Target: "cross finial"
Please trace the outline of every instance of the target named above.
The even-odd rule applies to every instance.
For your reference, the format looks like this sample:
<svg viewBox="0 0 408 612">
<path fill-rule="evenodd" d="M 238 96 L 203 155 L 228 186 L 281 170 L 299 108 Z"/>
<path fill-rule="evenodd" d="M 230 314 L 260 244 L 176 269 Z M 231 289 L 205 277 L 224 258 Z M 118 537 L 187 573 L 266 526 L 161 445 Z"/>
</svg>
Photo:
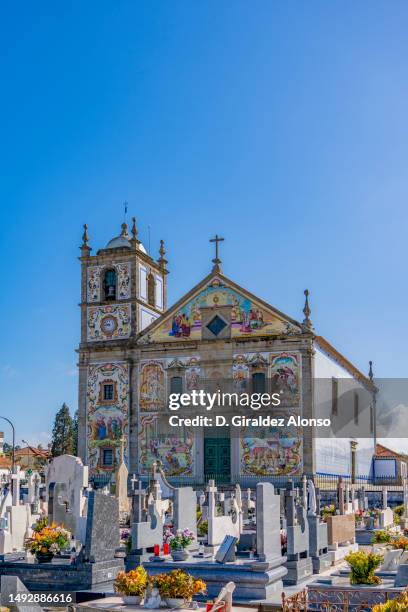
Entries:
<svg viewBox="0 0 408 612">
<path fill-rule="evenodd" d="M 124 221 L 126 224 L 127 220 L 128 204 L 127 200 L 126 202 L 125 200 L 123 204 L 124 208 Z"/>
<path fill-rule="evenodd" d="M 168 262 L 165 258 L 166 251 L 165 250 L 164 245 L 164 241 L 160 239 L 159 257 L 158 262 L 161 268 L 165 271 L 166 271 L 166 267 Z"/>
<path fill-rule="evenodd" d="M 372 361 L 369 361 L 369 377 L 370 381 L 373 381 L 374 375 L 373 376 L 373 371 L 372 367 L 373 363 Z"/>
<path fill-rule="evenodd" d="M 81 249 L 86 251 L 90 251 L 91 250 L 88 243 L 89 243 L 88 226 L 89 225 L 85 224 L 83 226 L 84 232 L 83 230 L 82 241 Z"/>
<path fill-rule="evenodd" d="M 303 320 L 303 324 L 306 328 L 311 329 L 313 329 L 313 325 L 311 319 L 310 320 L 311 311 L 308 298 L 309 298 L 309 290 L 305 288 L 304 292 L 305 298 L 305 304 L 303 310 L 304 316 L 305 314 L 305 319 Z"/>
<path fill-rule="evenodd" d="M 215 258 L 211 260 L 214 263 L 213 270 L 217 272 L 220 271 L 220 267 L 221 261 L 219 258 L 219 242 L 225 241 L 224 240 L 224 238 L 220 237 L 216 234 L 216 236 L 208 241 L 212 242 L 210 243 L 215 243 Z"/>
<path fill-rule="evenodd" d="M 136 218 L 134 217 L 132 217 L 132 230 L 131 228 L 132 237 L 135 241 L 137 238 L 137 233 Z"/>
</svg>

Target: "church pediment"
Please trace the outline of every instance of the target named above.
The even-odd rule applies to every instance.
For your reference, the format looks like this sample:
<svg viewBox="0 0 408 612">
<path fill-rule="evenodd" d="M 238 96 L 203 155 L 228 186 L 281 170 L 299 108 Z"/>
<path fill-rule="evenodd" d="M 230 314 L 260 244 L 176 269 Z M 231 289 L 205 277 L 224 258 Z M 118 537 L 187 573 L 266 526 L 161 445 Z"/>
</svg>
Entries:
<svg viewBox="0 0 408 612">
<path fill-rule="evenodd" d="M 258 336 L 292 335 L 301 333 L 302 329 L 301 324 L 280 312 L 260 299 L 254 296 L 228 279 L 221 274 L 211 274 L 179 301 L 140 335 L 139 343 L 175 342 L 235 338 L 248 338 Z"/>
</svg>

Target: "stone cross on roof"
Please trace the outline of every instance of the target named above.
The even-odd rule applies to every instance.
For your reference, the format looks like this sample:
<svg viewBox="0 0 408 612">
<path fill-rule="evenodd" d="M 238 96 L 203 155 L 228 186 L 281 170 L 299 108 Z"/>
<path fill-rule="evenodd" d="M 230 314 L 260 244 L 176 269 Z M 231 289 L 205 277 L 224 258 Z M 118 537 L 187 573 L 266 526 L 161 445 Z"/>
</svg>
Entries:
<svg viewBox="0 0 408 612">
<path fill-rule="evenodd" d="M 208 241 L 212 242 L 210 243 L 215 243 L 215 258 L 211 261 L 214 263 L 213 270 L 214 271 L 220 271 L 220 267 L 221 261 L 219 257 L 219 242 L 224 241 L 224 238 L 220 237 L 216 234 L 216 236 Z"/>
</svg>

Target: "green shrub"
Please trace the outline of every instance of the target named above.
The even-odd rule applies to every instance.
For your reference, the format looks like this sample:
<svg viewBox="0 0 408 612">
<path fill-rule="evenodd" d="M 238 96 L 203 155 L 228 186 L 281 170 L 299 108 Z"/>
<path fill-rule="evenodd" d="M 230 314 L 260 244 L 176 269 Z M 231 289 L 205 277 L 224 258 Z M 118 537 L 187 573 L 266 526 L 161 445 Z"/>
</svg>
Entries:
<svg viewBox="0 0 408 612">
<path fill-rule="evenodd" d="M 349 565 L 351 570 L 350 575 L 350 584 L 354 585 L 363 584 L 377 584 L 381 583 L 381 579 L 377 576 L 374 575 L 374 571 L 378 568 L 382 561 L 383 557 L 377 554 L 361 552 L 349 553 L 345 558 Z"/>
<path fill-rule="evenodd" d="M 208 521 L 206 520 L 204 520 L 199 524 L 198 529 L 198 535 L 202 537 L 208 534 Z"/>
</svg>

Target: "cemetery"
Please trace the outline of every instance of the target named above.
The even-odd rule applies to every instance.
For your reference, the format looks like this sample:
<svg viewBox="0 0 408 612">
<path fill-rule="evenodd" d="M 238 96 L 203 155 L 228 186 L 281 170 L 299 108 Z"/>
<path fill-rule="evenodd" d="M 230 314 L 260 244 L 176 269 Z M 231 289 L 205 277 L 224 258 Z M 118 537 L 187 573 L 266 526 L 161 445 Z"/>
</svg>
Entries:
<svg viewBox="0 0 408 612">
<path fill-rule="evenodd" d="M 402 505 L 395 513 L 388 503 L 388 487 L 377 490 L 376 506 L 370 506 L 367 489 L 339 478 L 332 496 L 335 502 L 326 506 L 321 503 L 322 493 L 307 476 L 296 482 L 288 480 L 285 487 L 278 488 L 269 482 L 258 482 L 252 487 L 241 490 L 240 485 L 221 487 L 211 480 L 201 490 L 188 486 L 175 486 L 168 481 L 160 463 L 155 463 L 147 481 L 129 473 L 122 458 L 116 471 L 115 486 L 94 489 L 89 482 L 88 469 L 79 458 L 67 454 L 54 458 L 46 468 L 44 476 L 34 472 L 26 476 L 18 469 L 2 484 L 0 528 L 0 574 L 4 591 L 51 592 L 70 591 L 78 594 L 77 609 L 97 609 L 115 606 L 187 608 L 204 606 L 208 600 L 222 602 L 223 610 L 235 604 L 256 608 L 261 604 L 285 610 L 319 610 L 331 605 L 333 610 L 359 610 L 364 601 L 369 609 L 390 599 L 406 597 L 408 582 L 408 539 L 406 529 L 408 518 L 408 485 L 405 479 L 402 489 Z M 23 479 L 28 493 L 20 493 Z"/>
</svg>

